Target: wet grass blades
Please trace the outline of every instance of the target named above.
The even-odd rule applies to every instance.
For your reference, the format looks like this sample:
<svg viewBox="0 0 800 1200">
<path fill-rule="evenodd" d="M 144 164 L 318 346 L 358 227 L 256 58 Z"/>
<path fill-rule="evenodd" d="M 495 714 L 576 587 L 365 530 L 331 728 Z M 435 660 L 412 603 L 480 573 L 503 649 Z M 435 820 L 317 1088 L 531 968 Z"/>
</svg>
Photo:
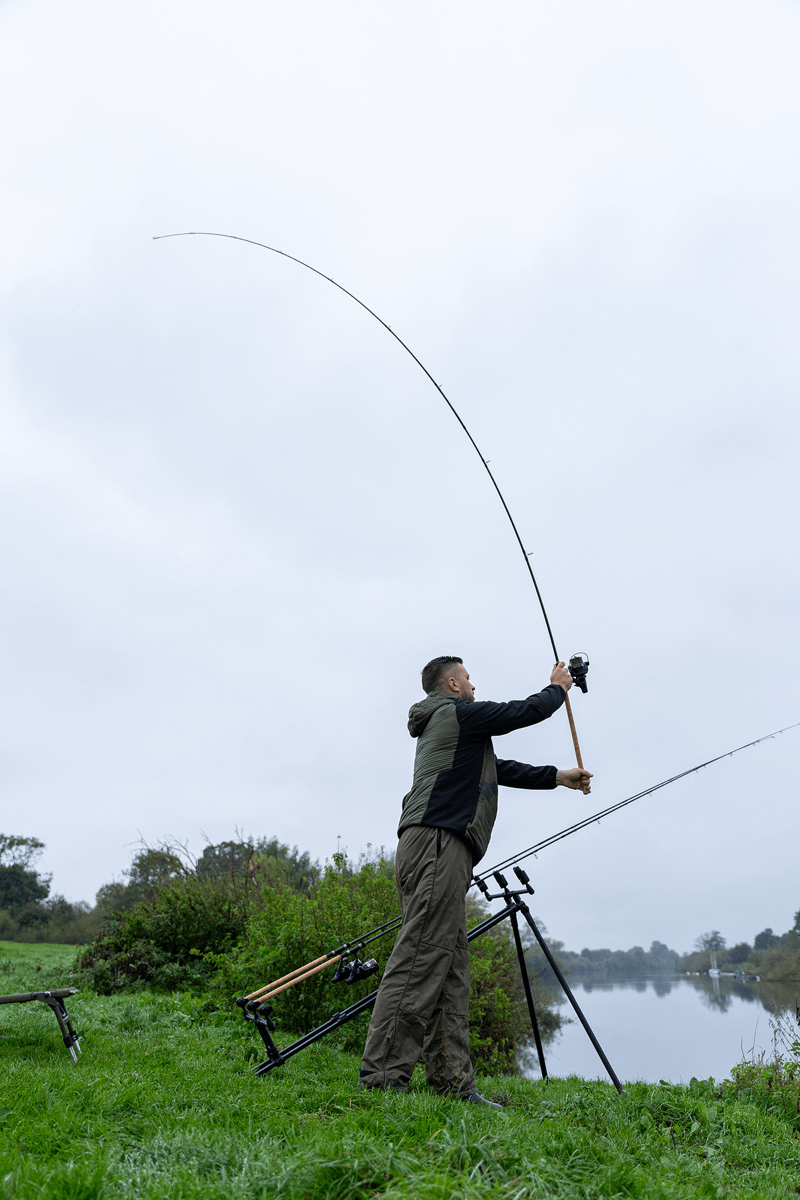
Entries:
<svg viewBox="0 0 800 1200">
<path fill-rule="evenodd" d="M 117 1198 L 253 1200 L 360 1200 L 367 1197 L 475 1198 L 574 1197 L 760 1197 L 784 1200 L 800 1191 L 800 1144 L 790 1122 L 700 1080 L 688 1086 L 632 1084 L 619 1099 L 610 1085 L 573 1079 L 544 1083 L 505 1078 L 479 1081 L 482 1089 L 510 1101 L 502 1113 L 430 1095 L 420 1083 L 407 1095 L 357 1092 L 358 1060 L 323 1042 L 262 1079 L 251 1076 L 253 1033 L 235 1013 L 215 1012 L 204 997 L 142 993 L 100 998 L 83 992 L 70 1004 L 76 1027 L 84 1039 L 84 1056 L 72 1067 L 51 1014 L 41 1005 L 12 1006 L 0 1013 L 0 1198 L 78 1200 Z M 37 958 L 29 947 L 0 973 L 4 992 L 66 985 L 70 954 Z"/>
</svg>

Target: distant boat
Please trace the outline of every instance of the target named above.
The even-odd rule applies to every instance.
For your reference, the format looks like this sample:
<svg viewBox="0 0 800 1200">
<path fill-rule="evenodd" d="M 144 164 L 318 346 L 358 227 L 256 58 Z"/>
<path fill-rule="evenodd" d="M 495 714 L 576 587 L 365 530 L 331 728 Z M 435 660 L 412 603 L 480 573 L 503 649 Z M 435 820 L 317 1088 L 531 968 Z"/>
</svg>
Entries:
<svg viewBox="0 0 800 1200">
<path fill-rule="evenodd" d="M 721 973 L 717 965 L 716 953 L 713 949 L 710 951 L 711 961 L 711 966 L 708 973 L 711 978 L 719 978 Z"/>
</svg>

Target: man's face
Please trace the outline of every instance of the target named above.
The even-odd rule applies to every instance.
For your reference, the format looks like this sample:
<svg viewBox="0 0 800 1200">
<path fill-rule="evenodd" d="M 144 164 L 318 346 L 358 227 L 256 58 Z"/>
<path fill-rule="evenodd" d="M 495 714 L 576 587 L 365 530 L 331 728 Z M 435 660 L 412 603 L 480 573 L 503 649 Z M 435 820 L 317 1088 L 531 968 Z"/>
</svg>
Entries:
<svg viewBox="0 0 800 1200">
<path fill-rule="evenodd" d="M 463 664 L 454 664 L 452 671 L 448 679 L 448 690 L 453 694 L 457 695 L 461 699 L 468 702 L 474 702 L 475 687 L 470 681 L 470 676 Z"/>
</svg>

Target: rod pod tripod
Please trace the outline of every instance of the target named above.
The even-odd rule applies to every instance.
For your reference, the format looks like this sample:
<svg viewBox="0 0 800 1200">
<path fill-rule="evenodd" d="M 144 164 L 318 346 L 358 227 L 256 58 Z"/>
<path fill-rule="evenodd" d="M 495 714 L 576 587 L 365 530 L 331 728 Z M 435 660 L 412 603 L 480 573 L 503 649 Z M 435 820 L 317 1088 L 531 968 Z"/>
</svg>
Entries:
<svg viewBox="0 0 800 1200">
<path fill-rule="evenodd" d="M 536 1047 L 542 1079 L 549 1079 L 535 1011 L 519 928 L 518 913 L 522 914 L 543 952 L 570 1004 L 592 1043 L 618 1093 L 622 1093 L 622 1086 L 571 990 L 566 980 L 533 918 L 527 903 L 520 898 L 526 894 L 535 894 L 526 871 L 515 865 L 513 869 L 523 887 L 516 890 L 509 889 L 505 876 L 497 870 L 493 876 L 501 890 L 499 894 L 490 894 L 485 880 L 477 880 L 477 885 L 487 900 L 503 899 L 507 906 L 505 911 L 510 919 L 520 967 L 520 971 Z"/>
<path fill-rule="evenodd" d="M 506 878 L 498 871 L 493 875 L 501 892 L 491 895 L 484 880 L 476 881 L 487 900 L 503 899 L 505 907 L 467 932 L 467 942 L 475 940 L 508 918 L 511 923 L 529 1015 L 542 1077 L 549 1078 L 520 935 L 518 913 L 522 915 L 535 937 L 575 1013 L 589 1037 L 617 1091 L 621 1093 L 622 1086 L 531 915 L 528 905 L 521 897 L 534 892 L 527 873 L 516 865 L 514 871 L 523 887 L 516 890 L 510 889 Z M 236 1000 L 246 1020 L 253 1022 L 265 1046 L 268 1057 L 252 1070 L 255 1075 L 260 1076 L 285 1063 L 293 1056 L 374 1006 L 378 989 L 339 1012 L 283 1049 L 277 1047 L 272 1037 L 275 1028 L 270 1005 L 242 997 Z"/>
</svg>

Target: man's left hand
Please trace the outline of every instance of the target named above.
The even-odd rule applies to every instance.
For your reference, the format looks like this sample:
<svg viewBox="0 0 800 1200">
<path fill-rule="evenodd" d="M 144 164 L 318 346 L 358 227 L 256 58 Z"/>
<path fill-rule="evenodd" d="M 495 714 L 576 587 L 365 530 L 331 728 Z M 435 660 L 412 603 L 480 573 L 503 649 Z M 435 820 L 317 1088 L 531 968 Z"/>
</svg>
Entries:
<svg viewBox="0 0 800 1200">
<path fill-rule="evenodd" d="M 593 774 L 581 768 L 576 767 L 568 770 L 557 770 L 556 779 L 557 785 L 564 786 L 573 790 L 580 790 L 587 795 L 591 792 L 590 780 Z"/>
</svg>

